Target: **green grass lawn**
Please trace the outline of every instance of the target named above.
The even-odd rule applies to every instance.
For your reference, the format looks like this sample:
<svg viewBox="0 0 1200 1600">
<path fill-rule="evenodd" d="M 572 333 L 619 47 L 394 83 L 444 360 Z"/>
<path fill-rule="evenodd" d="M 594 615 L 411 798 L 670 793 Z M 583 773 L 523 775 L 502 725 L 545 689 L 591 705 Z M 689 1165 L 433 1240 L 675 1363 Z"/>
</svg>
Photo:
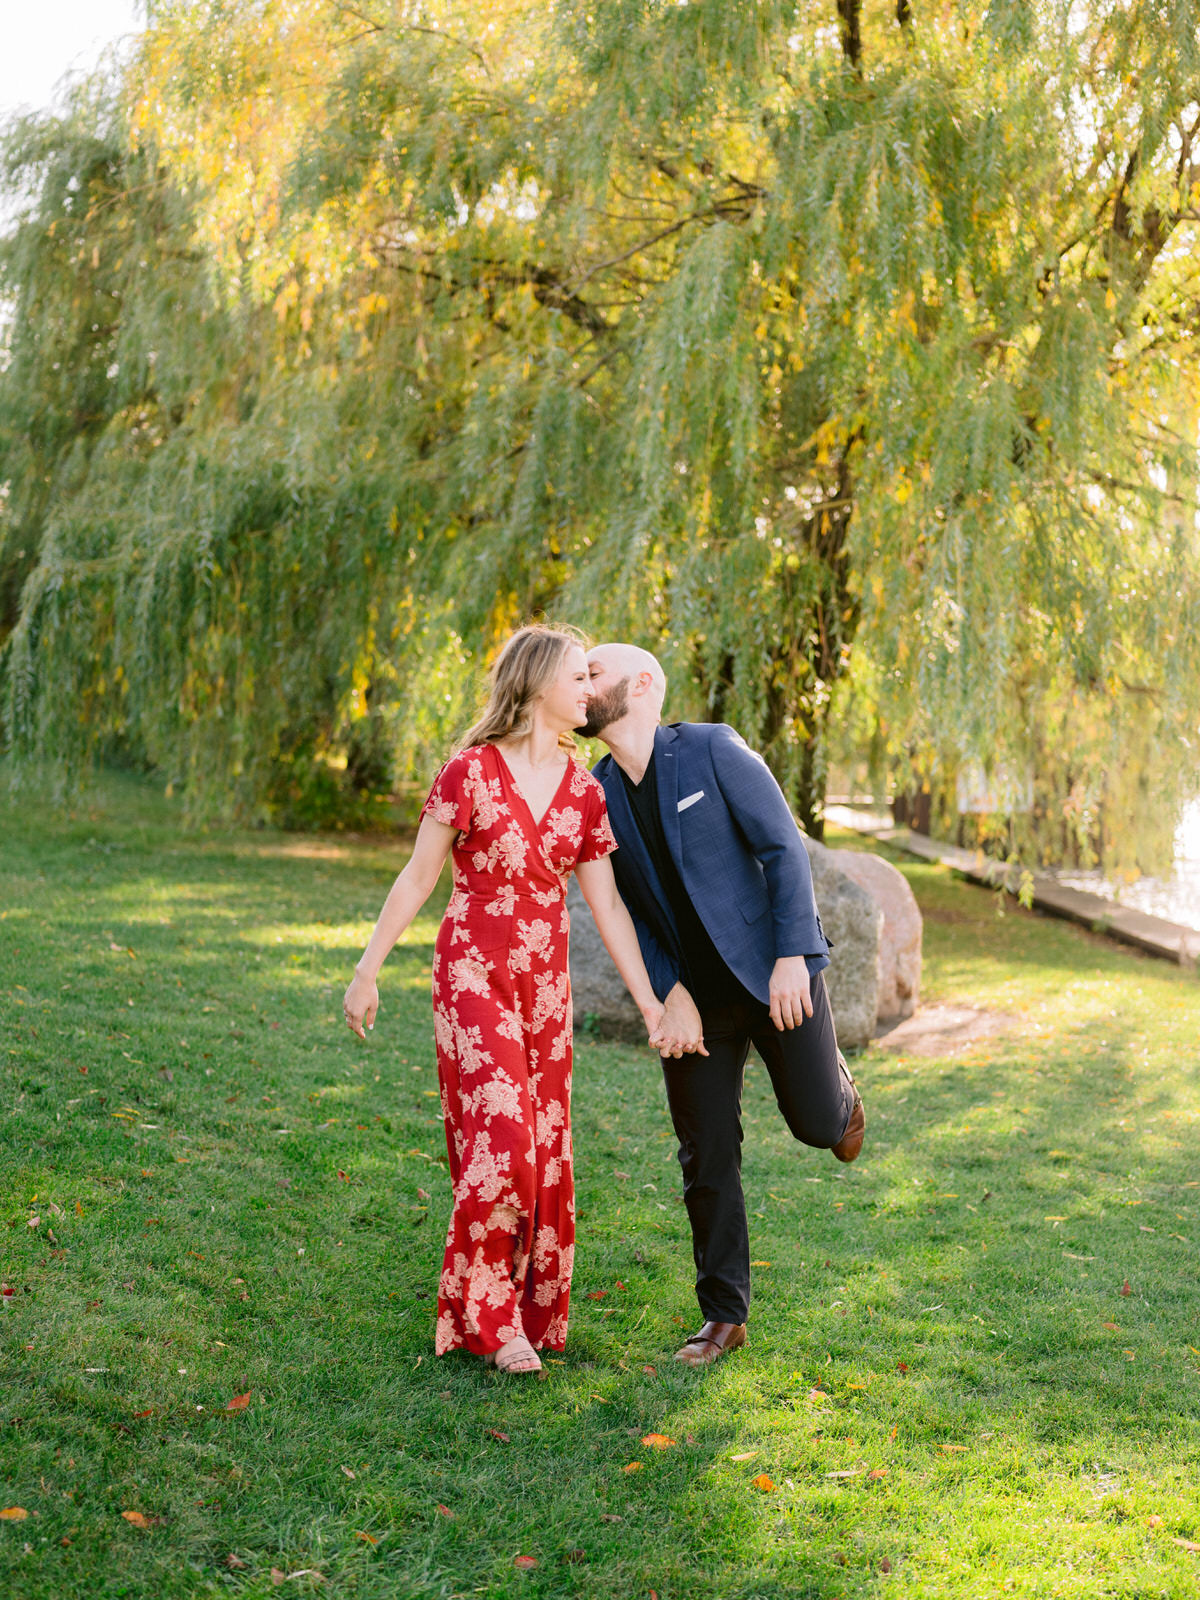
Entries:
<svg viewBox="0 0 1200 1600">
<path fill-rule="evenodd" d="M 13 1290 L 0 1314 L 0 1592 L 9 1600 L 115 1596 L 593 1597 L 597 1600 L 761 1600 L 869 1595 L 1195 1597 L 1200 1589 L 1199 986 L 1194 976 L 1019 910 L 930 866 L 903 866 L 926 912 L 925 996 L 1014 1012 L 1019 1027 L 952 1060 L 898 1058 L 872 1049 L 856 1066 L 868 1108 L 867 1145 L 854 1168 L 790 1143 L 757 1064 L 747 1073 L 745 1165 L 756 1289 L 749 1348 L 704 1373 L 678 1368 L 670 1354 L 697 1320 L 677 1167 L 656 1060 L 634 1049 L 581 1042 L 574 1077 L 579 1239 L 570 1343 L 541 1382 L 499 1377 L 468 1357 L 433 1358 L 434 1295 L 449 1201 L 427 990 L 436 915 L 423 918 L 385 968 L 381 1020 L 365 1048 L 341 1028 L 339 996 L 404 849 L 399 843 L 257 833 L 181 834 L 169 805 L 138 784 L 110 780 L 94 808 L 63 818 L 33 804 L 0 811 L 0 995 L 4 1066 L 0 1275 Z"/>
</svg>

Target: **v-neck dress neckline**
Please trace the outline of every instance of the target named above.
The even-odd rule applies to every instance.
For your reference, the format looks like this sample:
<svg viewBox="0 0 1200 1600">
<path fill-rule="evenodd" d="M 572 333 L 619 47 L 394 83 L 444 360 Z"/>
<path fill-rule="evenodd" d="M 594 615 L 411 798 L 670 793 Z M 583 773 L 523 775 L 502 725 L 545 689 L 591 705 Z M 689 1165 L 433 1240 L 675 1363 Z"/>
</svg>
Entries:
<svg viewBox="0 0 1200 1600">
<path fill-rule="evenodd" d="M 549 816 L 559 798 L 563 786 L 570 774 L 573 760 L 568 756 L 559 782 L 540 819 L 534 817 L 532 809 L 503 753 L 497 744 L 492 743 L 492 748 L 500 762 L 509 785 L 524 807 L 536 835 L 541 836 L 544 823 Z"/>
</svg>

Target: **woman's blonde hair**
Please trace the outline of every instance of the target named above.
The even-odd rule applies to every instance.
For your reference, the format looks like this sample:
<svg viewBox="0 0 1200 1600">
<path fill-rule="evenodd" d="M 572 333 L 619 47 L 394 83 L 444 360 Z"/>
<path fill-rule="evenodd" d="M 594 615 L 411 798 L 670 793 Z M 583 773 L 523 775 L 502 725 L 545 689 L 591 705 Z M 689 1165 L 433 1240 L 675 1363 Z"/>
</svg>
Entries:
<svg viewBox="0 0 1200 1600">
<path fill-rule="evenodd" d="M 496 657 L 490 670 L 490 694 L 482 714 L 461 740 L 459 748 L 524 736 L 532 730 L 534 705 L 551 685 L 558 674 L 567 651 L 573 647 L 587 649 L 587 637 L 573 627 L 553 628 L 535 622 L 521 628 L 508 639 Z M 575 750 L 575 741 L 568 732 L 559 735 L 560 747 Z"/>
</svg>

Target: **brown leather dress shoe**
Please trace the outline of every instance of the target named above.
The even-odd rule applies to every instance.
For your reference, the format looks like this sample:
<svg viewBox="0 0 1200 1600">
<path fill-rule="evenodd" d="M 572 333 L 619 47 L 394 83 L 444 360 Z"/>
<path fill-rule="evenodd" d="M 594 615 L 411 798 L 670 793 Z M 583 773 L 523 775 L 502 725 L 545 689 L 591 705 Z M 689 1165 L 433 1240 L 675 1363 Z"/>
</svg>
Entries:
<svg viewBox="0 0 1200 1600">
<path fill-rule="evenodd" d="M 861 1097 L 856 1090 L 855 1103 L 846 1130 L 838 1143 L 831 1147 L 832 1154 L 840 1161 L 846 1163 L 853 1162 L 858 1156 L 862 1148 L 865 1132 L 865 1114 Z"/>
<path fill-rule="evenodd" d="M 728 1351 L 739 1348 L 746 1343 L 746 1325 L 712 1321 L 705 1322 L 700 1330 L 689 1338 L 681 1349 L 676 1352 L 675 1359 L 691 1366 L 701 1366 L 713 1363 Z"/>
<path fill-rule="evenodd" d="M 844 1058 L 839 1050 L 838 1055 L 839 1065 L 846 1079 L 854 1090 L 854 1104 L 845 1130 L 840 1140 L 831 1147 L 832 1154 L 841 1162 L 850 1163 L 858 1157 L 864 1141 L 865 1129 L 865 1114 L 862 1100 Z"/>
</svg>

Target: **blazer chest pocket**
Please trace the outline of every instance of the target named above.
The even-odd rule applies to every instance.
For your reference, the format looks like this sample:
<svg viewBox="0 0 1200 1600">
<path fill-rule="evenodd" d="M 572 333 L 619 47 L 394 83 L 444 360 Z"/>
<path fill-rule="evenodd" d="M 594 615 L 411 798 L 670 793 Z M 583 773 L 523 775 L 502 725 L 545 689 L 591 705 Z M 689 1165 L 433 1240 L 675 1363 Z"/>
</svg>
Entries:
<svg viewBox="0 0 1200 1600">
<path fill-rule="evenodd" d="M 681 814 L 703 799 L 705 791 L 701 789 L 690 794 L 679 800 L 677 807 L 677 812 Z"/>
</svg>

